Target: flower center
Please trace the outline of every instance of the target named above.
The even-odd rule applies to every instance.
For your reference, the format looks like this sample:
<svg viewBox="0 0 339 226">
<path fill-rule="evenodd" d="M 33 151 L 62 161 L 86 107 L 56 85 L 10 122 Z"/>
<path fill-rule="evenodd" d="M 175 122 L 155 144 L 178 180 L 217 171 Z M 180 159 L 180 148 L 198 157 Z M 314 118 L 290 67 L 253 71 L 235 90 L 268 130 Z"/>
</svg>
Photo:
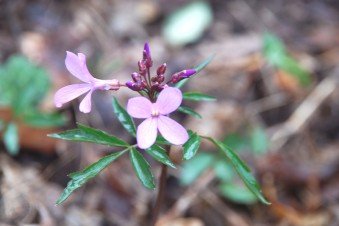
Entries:
<svg viewBox="0 0 339 226">
<path fill-rule="evenodd" d="M 153 117 L 155 117 L 159 116 L 159 111 L 157 109 L 153 109 L 151 113 L 152 118 Z"/>
</svg>

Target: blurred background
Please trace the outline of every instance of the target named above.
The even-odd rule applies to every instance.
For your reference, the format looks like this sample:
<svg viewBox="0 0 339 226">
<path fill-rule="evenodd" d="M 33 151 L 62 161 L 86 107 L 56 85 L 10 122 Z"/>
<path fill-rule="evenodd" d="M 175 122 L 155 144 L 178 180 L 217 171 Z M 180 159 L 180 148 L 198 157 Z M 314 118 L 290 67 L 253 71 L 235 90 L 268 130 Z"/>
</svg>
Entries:
<svg viewBox="0 0 339 226">
<path fill-rule="evenodd" d="M 339 226 L 339 103 L 338 81 L 339 77 L 339 2 L 328 0 L 213 0 L 209 1 L 163 0 L 154 1 L 110 0 L 101 1 L 0 0 L 0 225 L 92 225 L 147 225 L 157 192 L 144 189 L 134 174 L 128 158 L 121 158 L 84 187 L 78 190 L 63 205 L 55 206 L 55 202 L 69 180 L 66 174 L 83 168 L 114 149 L 103 146 L 59 141 L 48 138 L 46 134 L 76 127 L 77 122 L 101 129 L 133 142 L 118 122 L 112 112 L 112 96 L 118 97 L 123 104 L 135 94 L 126 89 L 115 92 L 96 92 L 93 98 L 93 105 L 91 114 L 79 114 L 77 99 L 60 110 L 54 107 L 53 96 L 57 89 L 77 81 L 64 67 L 65 50 L 86 54 L 90 71 L 98 78 L 128 81 L 131 73 L 137 70 L 137 61 L 141 58 L 144 41 L 150 43 L 154 65 L 160 65 L 167 61 L 169 75 L 180 70 L 193 67 L 214 53 L 214 60 L 183 89 L 204 92 L 216 97 L 219 101 L 196 104 L 186 103 L 203 117 L 202 120 L 178 113 L 177 118 L 189 128 L 202 134 L 216 137 L 237 151 L 252 169 L 271 205 L 264 206 L 246 189 L 230 166 L 221 161 L 213 146 L 203 142 L 200 153 L 190 161 L 181 163 L 181 150 L 172 150 L 172 158 L 179 166 L 177 170 L 171 169 L 159 226 L 265 226 L 274 225 Z M 160 172 L 159 164 L 150 160 L 155 176 Z"/>
</svg>

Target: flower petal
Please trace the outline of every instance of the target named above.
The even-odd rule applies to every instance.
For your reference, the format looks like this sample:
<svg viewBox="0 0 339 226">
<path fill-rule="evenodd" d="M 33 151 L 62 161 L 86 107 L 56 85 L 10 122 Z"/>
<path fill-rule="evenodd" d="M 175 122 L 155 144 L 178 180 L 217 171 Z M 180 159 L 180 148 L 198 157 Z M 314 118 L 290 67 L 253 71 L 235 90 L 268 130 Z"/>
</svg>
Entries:
<svg viewBox="0 0 339 226">
<path fill-rule="evenodd" d="M 180 105 L 182 101 L 182 95 L 181 91 L 178 88 L 168 87 L 161 91 L 155 104 L 155 105 L 160 113 L 165 115 L 170 113 L 176 110 Z"/>
<path fill-rule="evenodd" d="M 127 111 L 132 117 L 137 118 L 147 118 L 151 116 L 152 110 L 152 104 L 147 98 L 143 97 L 136 97 L 129 99 L 127 105 Z"/>
<path fill-rule="evenodd" d="M 89 84 L 73 84 L 61 88 L 55 93 L 54 100 L 56 107 L 61 107 L 63 104 L 68 102 L 74 99 L 91 90 L 91 85 Z"/>
<path fill-rule="evenodd" d="M 67 51 L 66 50 L 67 55 L 66 56 L 65 63 L 66 67 L 70 73 L 79 79 L 84 82 L 88 82 L 92 81 L 93 77 L 89 72 L 86 63 L 86 57 L 84 54 L 80 53 L 77 55 L 71 52 Z"/>
<path fill-rule="evenodd" d="M 152 146 L 154 143 L 156 139 L 157 135 L 157 118 L 154 118 L 150 117 L 145 120 L 138 126 L 137 131 L 137 141 L 138 147 L 142 149 L 146 149 Z"/>
<path fill-rule="evenodd" d="M 158 118 L 158 128 L 161 134 L 166 140 L 175 145 L 179 145 L 183 144 L 187 141 L 189 137 L 187 132 L 185 128 L 175 121 L 170 118 L 169 117 L 160 115 Z"/>
<path fill-rule="evenodd" d="M 84 98 L 81 102 L 79 106 L 79 110 L 84 113 L 89 113 L 91 110 L 91 96 L 93 92 L 93 90 L 91 90 Z"/>
</svg>

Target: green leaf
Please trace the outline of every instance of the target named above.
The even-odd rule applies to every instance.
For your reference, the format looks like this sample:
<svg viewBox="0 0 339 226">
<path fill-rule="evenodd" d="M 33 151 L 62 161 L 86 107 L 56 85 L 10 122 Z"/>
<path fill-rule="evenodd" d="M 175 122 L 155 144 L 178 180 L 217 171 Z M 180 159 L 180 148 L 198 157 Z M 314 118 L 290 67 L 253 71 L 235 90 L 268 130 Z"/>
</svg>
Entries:
<svg viewBox="0 0 339 226">
<path fill-rule="evenodd" d="M 189 4 L 181 8 L 170 15 L 165 21 L 163 28 L 163 35 L 167 42 L 175 46 L 179 46 L 184 45 L 195 42 L 202 36 L 204 32 L 209 26 L 212 22 L 213 18 L 212 10 L 210 6 L 207 2 L 201 1 L 197 1 Z"/>
<path fill-rule="evenodd" d="M 250 141 L 251 147 L 254 152 L 258 154 L 262 154 L 266 152 L 268 148 L 268 138 L 265 132 L 262 127 L 257 126 L 252 129 L 250 135 Z"/>
<path fill-rule="evenodd" d="M 64 116 L 56 113 L 47 113 L 33 112 L 29 112 L 31 113 L 24 114 L 24 118 L 23 119 L 27 124 L 32 126 L 41 128 L 50 127 L 57 127 L 62 126 L 65 124 L 66 120 Z"/>
<path fill-rule="evenodd" d="M 176 168 L 172 161 L 170 159 L 167 153 L 166 154 L 166 150 L 161 147 L 157 145 L 154 145 L 147 149 L 146 148 L 146 152 L 150 155 L 155 159 L 160 162 L 173 168 Z"/>
<path fill-rule="evenodd" d="M 299 63 L 288 54 L 284 45 L 284 44 L 278 37 L 271 33 L 265 33 L 263 40 L 263 52 L 265 57 L 269 63 L 284 71 L 293 76 L 297 79 L 302 86 L 308 86 L 311 82 L 311 77 L 309 73 L 299 65 Z"/>
<path fill-rule="evenodd" d="M 236 133 L 232 133 L 228 135 L 227 135 L 223 141 L 223 143 L 227 145 L 229 147 L 234 150 L 235 149 L 239 151 L 243 150 L 248 147 L 248 139 L 244 136 L 240 134 Z"/>
<path fill-rule="evenodd" d="M 19 115 L 28 111 L 26 110 L 36 109 L 46 95 L 50 85 L 49 77 L 44 69 L 35 65 L 23 56 L 17 55 L 13 55 L 7 60 L 5 64 L 1 65 L 0 70 L 0 91 L 1 95 L 0 100 L 1 104 L 9 106 L 13 109 L 15 114 Z"/>
<path fill-rule="evenodd" d="M 154 178 L 151 171 L 149 163 L 146 160 L 142 155 L 140 152 L 139 152 L 134 148 L 132 148 L 130 152 L 130 159 L 134 170 L 137 176 L 143 185 L 144 186 L 149 189 L 154 189 L 155 187 Z"/>
<path fill-rule="evenodd" d="M 196 72 L 194 76 L 195 78 L 196 76 L 196 75 L 206 67 L 213 59 L 215 55 L 214 53 L 213 55 L 211 55 L 203 61 L 193 68 L 197 71 Z M 190 79 L 184 79 L 175 84 L 175 87 L 180 88 L 184 86 L 189 80 Z"/>
<path fill-rule="evenodd" d="M 229 182 L 233 179 L 234 175 L 232 167 L 226 162 L 224 160 L 220 160 L 215 164 L 214 164 L 213 168 L 217 178 L 224 182 Z"/>
<path fill-rule="evenodd" d="M 203 118 L 202 117 L 199 113 L 196 112 L 192 109 L 186 106 L 180 106 L 178 109 L 178 111 L 183 113 L 186 114 L 193 116 L 199 119 Z"/>
<path fill-rule="evenodd" d="M 187 93 L 183 93 L 183 98 L 184 100 L 197 101 L 215 101 L 216 99 L 215 97 L 205 94 L 197 92 L 185 92 Z"/>
<path fill-rule="evenodd" d="M 119 103 L 115 97 L 113 100 L 113 105 L 114 111 L 117 117 L 123 126 L 131 135 L 136 136 L 136 128 L 132 118 L 131 117 L 127 112 Z"/>
<path fill-rule="evenodd" d="M 66 200 L 74 191 L 82 186 L 86 183 L 91 179 L 98 175 L 101 171 L 107 167 L 115 160 L 127 151 L 128 149 L 122 151 L 108 155 L 102 158 L 96 162 L 87 167 L 83 170 L 78 172 L 72 173 L 68 176 L 72 179 L 68 182 L 67 186 L 57 201 L 56 204 L 60 204 Z"/>
<path fill-rule="evenodd" d="M 156 139 L 156 143 L 158 144 L 165 145 L 170 145 L 172 144 L 168 142 L 165 138 L 160 135 L 158 135 Z"/>
<path fill-rule="evenodd" d="M 262 193 L 260 187 L 258 183 L 252 174 L 250 168 L 238 157 L 239 156 L 224 144 L 221 142 L 209 137 L 208 139 L 213 143 L 215 144 L 218 149 L 220 149 L 221 152 L 225 154 L 227 158 L 233 166 L 245 184 L 248 188 L 262 203 L 266 204 L 270 204 L 265 198 Z"/>
<path fill-rule="evenodd" d="M 214 155 L 213 155 L 209 153 L 202 152 L 194 156 L 196 157 L 184 162 L 183 167 L 181 171 L 180 182 L 184 185 L 188 185 L 192 183 L 206 170 L 213 164 L 215 160 Z"/>
<path fill-rule="evenodd" d="M 9 154 L 13 155 L 17 155 L 19 151 L 19 140 L 18 135 L 19 137 L 18 130 L 16 124 L 12 123 L 9 123 L 3 135 L 4 143 Z"/>
<path fill-rule="evenodd" d="M 60 133 L 50 134 L 47 136 L 54 138 L 72 141 L 88 142 L 93 143 L 111 146 L 126 147 L 130 146 L 129 145 L 129 144 L 122 140 L 101 130 L 95 129 L 84 125 L 78 124 L 78 129 L 74 129 L 66 131 Z"/>
<path fill-rule="evenodd" d="M 183 145 L 183 158 L 184 160 L 188 160 L 192 158 L 197 152 L 200 146 L 201 141 L 201 137 L 195 133 L 190 132 L 190 137 L 188 141 Z"/>
<path fill-rule="evenodd" d="M 222 195 L 232 201 L 237 203 L 244 204 L 252 204 L 256 203 L 258 199 L 257 199 L 255 195 L 249 191 L 246 187 L 234 184 L 228 183 L 224 183 L 219 186 L 219 189 Z"/>
</svg>

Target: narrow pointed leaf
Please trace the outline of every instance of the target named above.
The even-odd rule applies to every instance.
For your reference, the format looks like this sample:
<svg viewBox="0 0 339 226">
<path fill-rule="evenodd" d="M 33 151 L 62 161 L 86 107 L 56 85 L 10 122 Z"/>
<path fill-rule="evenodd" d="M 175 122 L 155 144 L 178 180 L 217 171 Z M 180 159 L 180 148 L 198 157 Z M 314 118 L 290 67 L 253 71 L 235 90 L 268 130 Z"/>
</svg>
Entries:
<svg viewBox="0 0 339 226">
<path fill-rule="evenodd" d="M 170 159 L 167 153 L 166 154 L 166 150 L 161 147 L 157 145 L 153 145 L 153 146 L 147 149 L 146 148 L 146 152 L 150 155 L 155 159 L 160 162 L 173 168 L 176 168 L 174 164 Z"/>
<path fill-rule="evenodd" d="M 142 155 L 140 152 L 139 152 L 134 148 L 132 148 L 130 152 L 130 159 L 134 170 L 137 176 L 143 185 L 144 186 L 149 189 L 153 189 L 155 188 L 155 184 L 153 175 L 151 171 L 149 163 L 146 160 Z"/>
<path fill-rule="evenodd" d="M 114 111 L 117 117 L 123 126 L 131 135 L 136 136 L 136 128 L 132 118 L 131 117 L 127 112 L 119 103 L 115 97 L 113 100 L 113 105 Z"/>
<path fill-rule="evenodd" d="M 248 188 L 262 203 L 266 204 L 270 204 L 263 195 L 260 186 L 253 175 L 252 176 L 251 171 L 249 167 L 240 159 L 238 155 L 223 143 L 212 138 L 208 138 L 221 152 L 225 154 L 227 158 L 233 166 L 245 184 Z"/>
<path fill-rule="evenodd" d="M 126 147 L 130 146 L 129 145 L 129 144 L 122 140 L 101 130 L 96 129 L 80 124 L 78 124 L 78 129 L 74 129 L 65 131 L 60 133 L 50 134 L 47 136 L 54 138 L 72 141 L 88 142 L 93 143 L 111 146 Z"/>
<path fill-rule="evenodd" d="M 192 109 L 186 106 L 180 106 L 178 109 L 178 111 L 183 113 L 186 114 L 190 115 L 196 118 L 200 119 L 203 117 L 198 113 L 196 112 Z"/>
<path fill-rule="evenodd" d="M 184 160 L 188 160 L 192 158 L 197 152 L 200 146 L 201 141 L 201 137 L 196 133 L 192 133 L 191 131 L 189 140 L 183 145 L 183 158 Z"/>
<path fill-rule="evenodd" d="M 215 101 L 216 99 L 215 97 L 205 94 L 197 92 L 185 92 L 187 93 L 183 93 L 183 98 L 184 100 L 197 101 Z"/>
<path fill-rule="evenodd" d="M 69 175 L 71 178 L 63 192 L 57 201 L 56 204 L 60 204 L 66 200 L 74 191 L 82 186 L 91 179 L 98 175 L 101 171 L 107 167 L 115 160 L 127 151 L 127 148 L 126 150 L 111 154 L 104 157 L 87 167 L 83 170 L 78 172 L 75 172 Z"/>
<path fill-rule="evenodd" d="M 3 138 L 6 149 L 10 155 L 17 155 L 19 151 L 19 139 L 18 130 L 16 124 L 12 123 L 9 123 L 3 135 Z"/>
<path fill-rule="evenodd" d="M 215 55 L 213 55 L 215 54 L 211 55 L 203 61 L 193 68 L 194 70 L 195 68 L 196 72 L 194 76 L 195 76 L 207 66 L 213 59 Z M 190 79 L 184 79 L 175 84 L 175 87 L 180 88 L 184 86 L 189 80 Z"/>
</svg>

